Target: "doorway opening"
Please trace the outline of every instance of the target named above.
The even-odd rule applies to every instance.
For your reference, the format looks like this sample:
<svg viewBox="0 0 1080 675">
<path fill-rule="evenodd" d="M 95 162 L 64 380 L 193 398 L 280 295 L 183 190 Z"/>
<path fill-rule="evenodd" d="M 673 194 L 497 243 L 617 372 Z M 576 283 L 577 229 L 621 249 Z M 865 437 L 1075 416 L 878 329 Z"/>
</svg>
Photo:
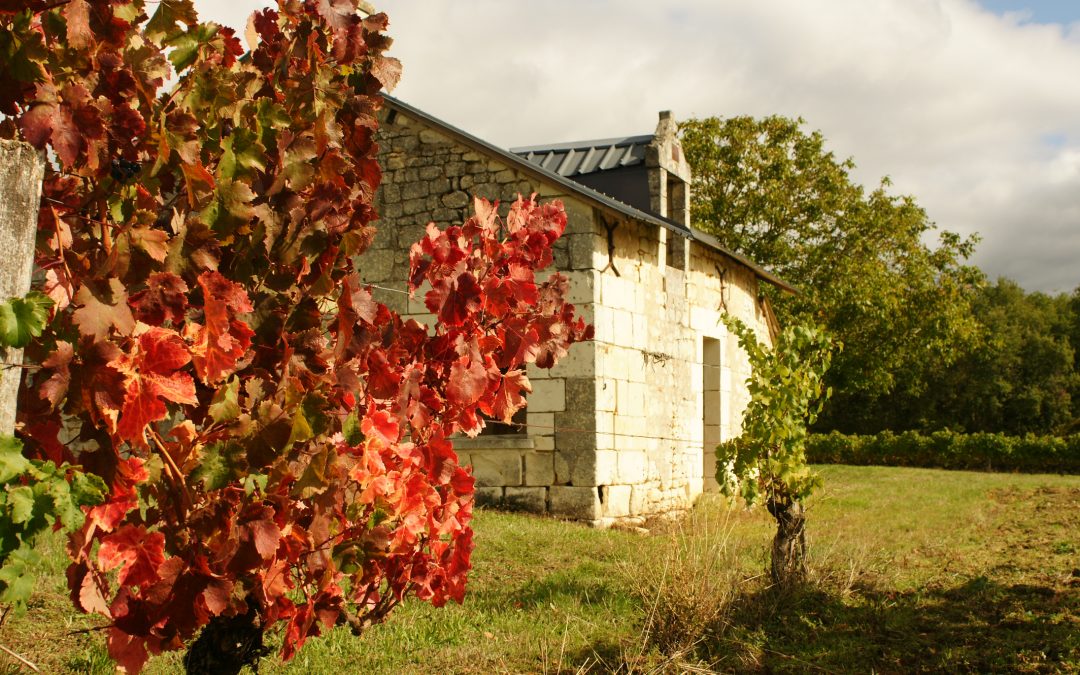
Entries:
<svg viewBox="0 0 1080 675">
<path fill-rule="evenodd" d="M 721 374 L 721 342 L 717 339 L 704 337 L 702 354 L 703 402 L 702 422 L 703 426 L 703 475 L 705 491 L 715 491 L 720 488 L 716 478 L 716 461 L 715 448 L 721 441 L 721 394 L 720 390 Z"/>
</svg>

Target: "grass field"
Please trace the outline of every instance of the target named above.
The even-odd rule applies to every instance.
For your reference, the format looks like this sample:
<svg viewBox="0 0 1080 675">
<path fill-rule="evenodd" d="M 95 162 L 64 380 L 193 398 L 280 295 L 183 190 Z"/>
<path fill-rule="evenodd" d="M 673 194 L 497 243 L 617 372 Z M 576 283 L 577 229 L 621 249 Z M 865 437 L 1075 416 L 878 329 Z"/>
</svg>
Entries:
<svg viewBox="0 0 1080 675">
<path fill-rule="evenodd" d="M 699 504 L 689 526 L 658 528 L 651 534 L 593 530 L 548 519 L 491 512 L 477 515 L 475 564 L 465 605 L 436 609 L 414 602 L 358 640 L 342 629 L 308 643 L 288 666 L 271 657 L 263 661 L 261 673 L 428 673 L 673 671 L 692 669 L 750 672 L 1080 672 L 1080 477 L 949 472 L 935 470 L 829 466 L 820 468 L 826 487 L 810 503 L 809 530 L 815 580 L 806 589 L 783 596 L 766 587 L 762 576 L 771 529 L 767 514 L 730 509 L 717 498 Z M 696 646 L 675 660 L 647 647 L 642 628 L 652 603 L 637 600 L 632 590 L 669 558 L 679 537 L 724 542 L 725 577 L 738 595 Z M 76 632 L 99 624 L 70 610 L 59 542 L 46 542 L 53 566 L 42 571 L 38 593 L 26 614 L 9 617 L 0 632 L 0 643 L 34 661 L 44 672 L 113 672 L 98 632 Z M 153 658 L 147 672 L 172 674 L 180 669 L 176 654 Z M 0 653 L 0 672 L 21 672 L 15 661 Z"/>
</svg>

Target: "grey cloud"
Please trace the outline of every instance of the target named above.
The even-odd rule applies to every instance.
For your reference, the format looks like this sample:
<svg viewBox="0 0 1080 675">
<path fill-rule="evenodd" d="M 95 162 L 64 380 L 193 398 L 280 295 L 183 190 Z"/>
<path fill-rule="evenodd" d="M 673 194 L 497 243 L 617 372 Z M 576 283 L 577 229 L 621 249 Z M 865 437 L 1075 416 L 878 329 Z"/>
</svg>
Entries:
<svg viewBox="0 0 1080 675">
<path fill-rule="evenodd" d="M 984 237 L 975 259 L 992 276 L 1009 275 L 1029 289 L 1068 290 L 1080 284 L 1080 187 L 1076 158 L 1080 150 L 1080 31 L 1080 27 L 1024 23 L 1020 15 L 992 15 L 970 0 L 689 0 L 549 0 L 541 4 L 495 0 L 400 0 L 382 3 L 390 15 L 395 54 L 405 63 L 404 77 L 395 95 L 484 138 L 505 146 L 651 131 L 659 109 L 673 109 L 678 116 L 785 114 L 804 117 L 811 128 L 821 129 L 835 153 L 856 158 L 858 179 L 871 186 L 888 174 L 897 192 L 913 193 L 940 227 Z M 257 2 L 195 2 L 206 16 L 241 28 Z"/>
</svg>

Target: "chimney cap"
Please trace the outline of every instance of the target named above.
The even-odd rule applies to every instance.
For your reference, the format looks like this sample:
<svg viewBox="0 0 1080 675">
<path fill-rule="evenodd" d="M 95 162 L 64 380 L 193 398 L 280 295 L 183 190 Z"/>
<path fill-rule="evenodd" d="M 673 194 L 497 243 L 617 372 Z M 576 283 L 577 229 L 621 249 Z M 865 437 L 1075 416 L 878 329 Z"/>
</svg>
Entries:
<svg viewBox="0 0 1080 675">
<path fill-rule="evenodd" d="M 671 110 L 664 110 L 659 112 L 659 120 L 665 120 L 672 119 L 673 115 Z"/>
</svg>

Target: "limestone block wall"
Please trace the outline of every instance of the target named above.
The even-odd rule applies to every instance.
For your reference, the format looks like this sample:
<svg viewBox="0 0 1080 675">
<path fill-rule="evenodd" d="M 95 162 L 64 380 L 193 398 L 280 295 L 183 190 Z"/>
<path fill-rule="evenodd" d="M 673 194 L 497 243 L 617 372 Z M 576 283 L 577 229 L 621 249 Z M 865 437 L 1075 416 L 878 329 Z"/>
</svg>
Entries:
<svg viewBox="0 0 1080 675">
<path fill-rule="evenodd" d="M 608 271 L 598 275 L 599 293 L 594 311 L 596 329 L 597 481 L 601 488 L 600 520 L 604 523 L 645 517 L 687 508 L 706 487 L 715 487 L 714 446 L 740 432 L 741 415 L 750 398 L 744 384 L 750 366 L 734 335 L 721 322 L 722 313 L 730 312 L 756 328 L 761 340 L 770 340 L 764 310 L 757 300 L 757 280 L 753 272 L 716 251 L 693 244 L 686 248 L 679 268 L 664 261 L 667 232 L 635 221 L 624 221 L 616 228 L 614 266 L 620 274 Z"/>
<path fill-rule="evenodd" d="M 378 136 L 383 179 L 374 201 L 381 218 L 373 245 L 358 261 L 362 281 L 377 285 L 376 298 L 404 316 L 432 325 L 432 318 L 424 306 L 422 289 L 413 299 L 407 296 L 408 252 L 431 221 L 442 227 L 461 223 L 472 214 L 472 195 L 503 202 L 504 209 L 520 194 L 539 192 L 543 199 L 562 199 L 568 213 L 568 228 L 554 247 L 555 268 L 570 279 L 569 299 L 586 321 L 591 322 L 595 295 L 594 251 L 597 247 L 593 208 L 551 186 L 543 185 L 514 167 L 484 154 L 455 137 L 402 112 L 389 115 L 384 111 Z M 593 343 L 574 344 L 566 358 L 552 371 L 530 367 L 527 372 L 533 387 L 527 410 L 528 434 L 455 439 L 455 447 L 463 463 L 471 464 L 477 481 L 478 502 L 593 521 L 599 517 L 599 494 L 595 477 L 595 420 Z"/>
</svg>

